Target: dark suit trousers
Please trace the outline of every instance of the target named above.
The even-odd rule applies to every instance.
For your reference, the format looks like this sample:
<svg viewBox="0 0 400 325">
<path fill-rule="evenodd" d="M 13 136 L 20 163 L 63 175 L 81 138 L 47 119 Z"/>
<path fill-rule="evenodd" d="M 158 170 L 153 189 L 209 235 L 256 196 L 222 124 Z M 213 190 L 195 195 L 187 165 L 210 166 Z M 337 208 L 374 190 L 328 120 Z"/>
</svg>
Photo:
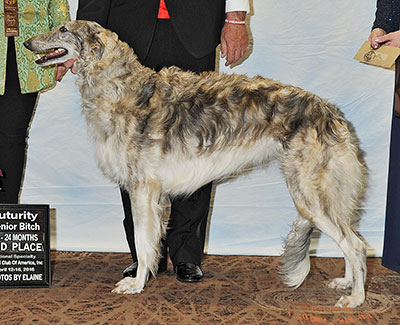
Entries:
<svg viewBox="0 0 400 325">
<path fill-rule="evenodd" d="M 385 226 L 384 243 L 382 262 L 384 266 L 400 273 L 400 199 L 399 201 L 400 192 L 400 118 L 393 114 L 391 134 L 389 165 L 388 185 Z M 396 65 L 396 80 L 395 91 L 398 91 L 400 87 L 400 60 L 397 60 Z M 395 98 L 394 103 L 399 109 L 400 103 L 398 94 L 395 93 Z"/>
<path fill-rule="evenodd" d="M 172 200 L 170 220 L 167 235 L 167 242 L 163 241 L 164 252 L 162 256 L 166 257 L 166 249 L 168 245 L 170 257 L 174 265 L 180 262 L 193 263 L 200 266 L 203 254 L 205 235 L 212 183 L 204 186 L 188 198 L 177 197 Z M 162 68 L 174 65 L 186 70 L 195 72 L 210 71 L 215 70 L 215 52 L 211 53 L 203 58 L 197 59 L 189 54 L 179 40 L 170 23 L 169 20 L 158 20 L 151 47 L 147 56 L 142 62 L 146 66 L 150 67 L 158 71 Z M 134 239 L 133 226 L 129 196 L 127 192 L 121 190 L 125 216 L 124 225 L 127 238 L 133 260 L 137 261 Z"/>
<path fill-rule="evenodd" d="M 13 38 L 9 38 L 8 42 L 6 84 L 5 94 L 0 97 L 0 167 L 4 174 L 4 178 L 0 178 L 3 190 L 0 191 L 0 203 L 17 203 L 19 194 L 25 161 L 27 132 L 37 97 L 37 93 L 21 94 L 18 77 L 15 52 L 14 42 Z"/>
</svg>

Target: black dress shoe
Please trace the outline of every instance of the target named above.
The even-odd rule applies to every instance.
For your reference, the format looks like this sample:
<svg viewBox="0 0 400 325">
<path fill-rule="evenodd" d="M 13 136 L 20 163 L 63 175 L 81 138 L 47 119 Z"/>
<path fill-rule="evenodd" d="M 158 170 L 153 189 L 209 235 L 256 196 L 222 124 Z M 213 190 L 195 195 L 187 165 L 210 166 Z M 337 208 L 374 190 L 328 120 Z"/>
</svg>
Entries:
<svg viewBox="0 0 400 325">
<path fill-rule="evenodd" d="M 134 262 L 134 263 L 123 270 L 123 277 L 136 277 L 138 265 L 138 262 Z M 163 259 L 159 262 L 157 274 L 159 274 L 165 272 L 167 269 L 167 259 Z M 151 273 L 150 276 L 151 278 Z"/>
<path fill-rule="evenodd" d="M 177 279 L 182 282 L 199 282 L 201 281 L 203 277 L 203 273 L 200 267 L 197 265 L 190 263 L 179 263 L 176 265 L 176 269 Z"/>
</svg>

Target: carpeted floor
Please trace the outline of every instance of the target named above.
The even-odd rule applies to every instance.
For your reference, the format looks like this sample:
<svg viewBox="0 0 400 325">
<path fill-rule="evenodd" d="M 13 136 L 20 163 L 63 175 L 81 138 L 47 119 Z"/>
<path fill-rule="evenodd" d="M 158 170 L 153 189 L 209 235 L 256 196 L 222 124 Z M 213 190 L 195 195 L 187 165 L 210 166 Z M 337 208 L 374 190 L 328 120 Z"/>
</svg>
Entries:
<svg viewBox="0 0 400 325">
<path fill-rule="evenodd" d="M 0 324 L 147 324 L 151 325 L 162 324 L 400 324 L 400 275 L 381 267 L 380 259 L 368 258 L 367 296 L 365 304 L 360 308 L 353 310 L 332 307 L 343 293 L 327 288 L 327 281 L 334 277 L 342 276 L 344 265 L 343 259 L 327 258 L 312 258 L 310 274 L 303 285 L 296 290 L 287 289 L 280 280 L 276 272 L 279 261 L 279 257 L 217 256 L 206 256 L 203 264 L 204 282 L 195 284 L 184 284 L 177 281 L 169 264 L 169 271 L 150 281 L 142 294 L 136 295 L 117 295 L 111 293 L 114 283 L 120 279 L 122 269 L 130 263 L 129 255 L 118 253 L 90 253 L 52 252 L 53 283 L 51 288 L 29 289 L 2 289 L 0 299 Z"/>
</svg>

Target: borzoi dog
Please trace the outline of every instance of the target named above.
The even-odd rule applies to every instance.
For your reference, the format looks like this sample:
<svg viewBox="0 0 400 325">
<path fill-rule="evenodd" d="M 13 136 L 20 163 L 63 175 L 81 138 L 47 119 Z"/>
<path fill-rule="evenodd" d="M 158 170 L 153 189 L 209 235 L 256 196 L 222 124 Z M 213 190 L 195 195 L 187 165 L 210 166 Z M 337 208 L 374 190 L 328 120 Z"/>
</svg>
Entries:
<svg viewBox="0 0 400 325">
<path fill-rule="evenodd" d="M 275 158 L 279 161 L 298 214 L 292 228 L 285 241 L 281 270 L 287 286 L 297 287 L 301 285 L 310 270 L 309 251 L 310 239 L 314 226 L 329 235 L 343 251 L 346 264 L 344 278 L 334 279 L 329 286 L 333 288 L 352 288 L 351 295 L 341 297 L 336 306 L 355 307 L 361 305 L 365 298 L 364 286 L 366 275 L 366 246 L 351 227 L 351 220 L 357 215 L 366 186 L 367 172 L 356 137 L 343 115 L 334 105 L 304 90 L 258 76 L 251 78 L 241 75 L 226 75 L 213 72 L 197 74 L 172 67 L 156 72 L 140 64 L 133 50 L 114 33 L 93 22 L 83 21 L 70 21 L 50 33 L 37 36 L 25 42 L 25 47 L 34 52 L 46 52 L 55 49 L 35 61 L 42 67 L 75 59 L 78 86 L 82 97 L 82 110 L 95 145 L 98 164 L 104 175 L 128 191 L 131 199 L 138 263 L 137 278 L 127 277 L 117 283 L 113 292 L 131 294 L 142 292 L 150 272 L 155 276 L 158 263 L 161 236 L 165 236 L 167 221 L 162 212 L 170 197 L 190 194 L 205 184 L 251 166 L 262 165 Z"/>
</svg>

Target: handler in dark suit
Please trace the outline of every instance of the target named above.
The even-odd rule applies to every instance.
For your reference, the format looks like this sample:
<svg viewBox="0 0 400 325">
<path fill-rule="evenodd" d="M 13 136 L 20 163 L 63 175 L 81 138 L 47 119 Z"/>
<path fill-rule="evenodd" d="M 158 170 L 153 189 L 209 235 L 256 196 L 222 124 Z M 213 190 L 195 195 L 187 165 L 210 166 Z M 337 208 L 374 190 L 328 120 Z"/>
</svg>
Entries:
<svg viewBox="0 0 400 325">
<path fill-rule="evenodd" d="M 396 62 L 396 75 L 394 101 L 394 106 L 392 122 L 390 149 L 388 183 L 386 213 L 384 243 L 382 262 L 384 266 L 400 273 L 400 174 L 400 103 L 399 99 L 400 89 L 400 58 Z M 377 3 L 376 17 L 371 34 L 369 38 L 373 47 L 376 48 L 383 44 L 400 47 L 400 33 L 399 29 L 400 19 L 400 0 L 378 0 Z"/>
<path fill-rule="evenodd" d="M 117 33 L 119 37 L 133 48 L 141 63 L 158 71 L 162 68 L 174 65 L 186 70 L 198 72 L 215 70 L 215 51 L 217 46 L 221 41 L 221 56 L 226 58 L 226 65 L 233 63 L 245 54 L 248 44 L 248 34 L 244 23 L 248 9 L 248 0 L 111 0 L 80 0 L 76 19 L 92 20 Z M 204 277 L 200 267 L 203 254 L 205 234 L 212 184 L 207 184 L 188 198 L 175 198 L 172 203 L 170 220 L 167 236 L 167 242 L 163 242 L 163 257 L 160 262 L 158 272 L 164 272 L 167 267 L 167 248 L 177 274 L 177 279 L 186 282 L 198 282 Z M 128 242 L 134 263 L 123 272 L 124 276 L 136 276 L 137 264 L 130 201 L 128 193 L 121 189 L 125 215 L 124 226 Z"/>
</svg>

